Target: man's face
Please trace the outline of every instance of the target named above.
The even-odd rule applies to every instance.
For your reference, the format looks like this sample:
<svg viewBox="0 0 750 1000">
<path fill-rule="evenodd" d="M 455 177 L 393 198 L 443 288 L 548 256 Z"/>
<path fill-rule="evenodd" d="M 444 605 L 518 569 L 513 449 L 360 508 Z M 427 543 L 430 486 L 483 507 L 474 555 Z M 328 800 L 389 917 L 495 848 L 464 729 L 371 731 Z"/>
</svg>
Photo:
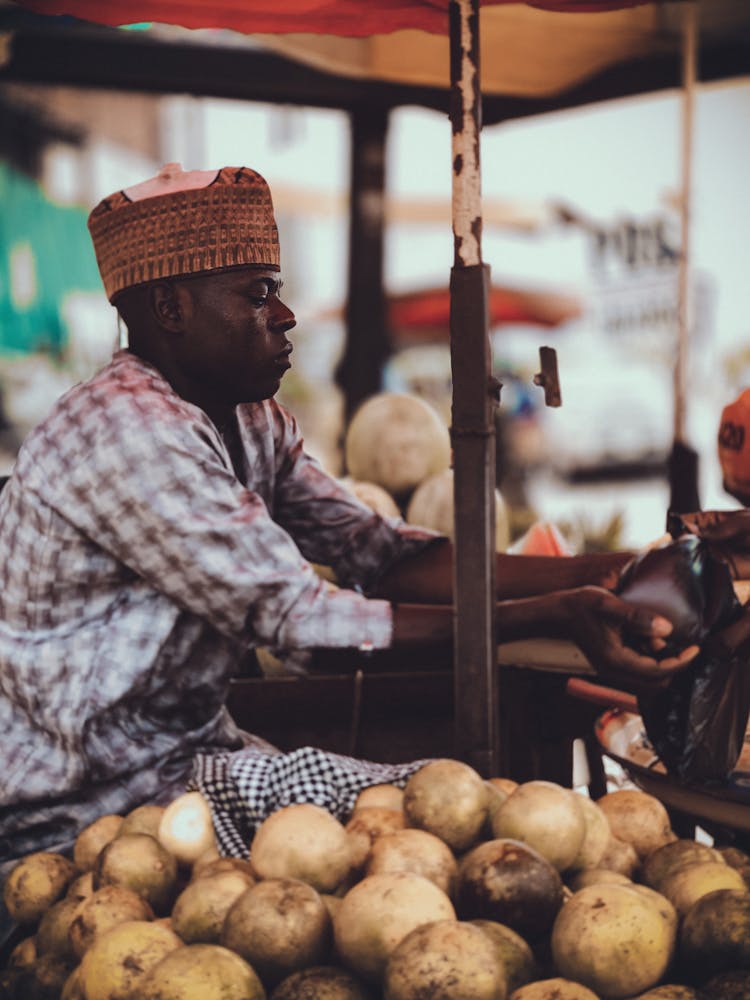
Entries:
<svg viewBox="0 0 750 1000">
<path fill-rule="evenodd" d="M 295 325 L 294 315 L 279 297 L 281 282 L 277 270 L 260 267 L 244 267 L 221 273 L 203 275 L 181 281 L 183 293 L 183 332 L 179 362 L 183 374 L 206 395 L 207 401 L 229 406 L 271 398 L 278 390 L 284 373 L 289 369 L 292 345 L 286 335 Z"/>
</svg>

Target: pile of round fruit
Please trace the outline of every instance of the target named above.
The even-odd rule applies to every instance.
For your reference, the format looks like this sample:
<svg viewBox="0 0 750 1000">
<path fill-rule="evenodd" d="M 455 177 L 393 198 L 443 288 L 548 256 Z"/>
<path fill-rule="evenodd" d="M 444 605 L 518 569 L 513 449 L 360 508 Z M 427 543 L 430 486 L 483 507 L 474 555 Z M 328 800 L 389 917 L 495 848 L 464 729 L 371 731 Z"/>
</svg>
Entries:
<svg viewBox="0 0 750 1000">
<path fill-rule="evenodd" d="M 380 785 L 362 791 L 346 824 L 315 804 L 289 805 L 270 816 L 258 829 L 246 860 L 219 857 L 207 802 L 194 791 L 165 806 L 143 805 L 126 816 L 103 815 L 79 835 L 72 859 L 42 851 L 20 860 L 4 884 L 7 909 L 28 934 L 14 948 L 0 980 L 0 995 L 23 1000 L 515 1000 L 738 1000 L 750 997 L 750 857 L 738 849 L 678 838 L 660 801 L 637 789 L 617 789 L 596 800 L 548 781 L 485 780 L 460 760 L 444 759 L 427 763 L 404 786 Z"/>
</svg>

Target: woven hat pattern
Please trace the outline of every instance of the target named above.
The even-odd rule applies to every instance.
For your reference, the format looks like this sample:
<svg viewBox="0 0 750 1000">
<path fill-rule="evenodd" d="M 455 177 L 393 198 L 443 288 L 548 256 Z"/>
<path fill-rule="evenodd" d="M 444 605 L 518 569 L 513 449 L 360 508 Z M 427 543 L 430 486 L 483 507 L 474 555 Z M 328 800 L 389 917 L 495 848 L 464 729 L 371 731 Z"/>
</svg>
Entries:
<svg viewBox="0 0 750 1000">
<path fill-rule="evenodd" d="M 244 265 L 262 265 L 279 268 L 280 250 L 270 190 L 264 178 L 251 169 L 226 167 L 219 171 L 212 183 L 205 187 L 177 191 L 132 202 L 122 191 L 104 199 L 90 214 L 88 224 L 106 294 L 110 301 L 125 288 L 161 279 L 201 273 Z"/>
</svg>

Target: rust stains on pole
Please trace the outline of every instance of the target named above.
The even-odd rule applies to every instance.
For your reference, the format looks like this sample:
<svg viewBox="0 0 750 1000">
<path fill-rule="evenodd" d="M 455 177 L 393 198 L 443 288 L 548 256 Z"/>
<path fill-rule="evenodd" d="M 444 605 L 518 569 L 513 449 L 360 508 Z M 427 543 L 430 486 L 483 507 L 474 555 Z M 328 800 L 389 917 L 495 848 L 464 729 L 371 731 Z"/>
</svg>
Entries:
<svg viewBox="0 0 750 1000">
<path fill-rule="evenodd" d="M 451 110 L 453 161 L 452 209 L 455 259 L 451 274 L 451 360 L 453 384 L 452 427 L 454 466 L 455 555 L 454 576 L 456 608 L 454 666 L 456 754 L 485 776 L 500 773 L 498 755 L 498 712 L 496 650 L 494 630 L 495 583 L 495 439 L 494 410 L 496 398 L 488 330 L 489 269 L 481 261 L 482 230 L 480 156 L 481 100 L 479 65 L 479 0 L 451 0 L 449 9 L 451 44 Z"/>
</svg>

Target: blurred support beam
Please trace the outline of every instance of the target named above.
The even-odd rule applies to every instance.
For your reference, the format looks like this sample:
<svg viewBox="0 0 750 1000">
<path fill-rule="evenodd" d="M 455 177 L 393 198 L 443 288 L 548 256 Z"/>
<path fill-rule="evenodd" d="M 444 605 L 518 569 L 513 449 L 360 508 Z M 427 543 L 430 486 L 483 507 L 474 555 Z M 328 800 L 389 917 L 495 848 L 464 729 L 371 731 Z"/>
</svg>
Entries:
<svg viewBox="0 0 750 1000">
<path fill-rule="evenodd" d="M 383 263 L 385 219 L 385 149 L 388 126 L 388 112 L 381 109 L 363 109 L 351 113 L 351 157 L 349 261 L 346 315 L 346 337 L 343 355 L 336 369 L 336 381 L 344 393 L 344 415 L 347 422 L 359 404 L 382 388 L 382 374 L 385 361 L 392 352 L 387 327 L 387 311 L 383 281 Z"/>
</svg>

